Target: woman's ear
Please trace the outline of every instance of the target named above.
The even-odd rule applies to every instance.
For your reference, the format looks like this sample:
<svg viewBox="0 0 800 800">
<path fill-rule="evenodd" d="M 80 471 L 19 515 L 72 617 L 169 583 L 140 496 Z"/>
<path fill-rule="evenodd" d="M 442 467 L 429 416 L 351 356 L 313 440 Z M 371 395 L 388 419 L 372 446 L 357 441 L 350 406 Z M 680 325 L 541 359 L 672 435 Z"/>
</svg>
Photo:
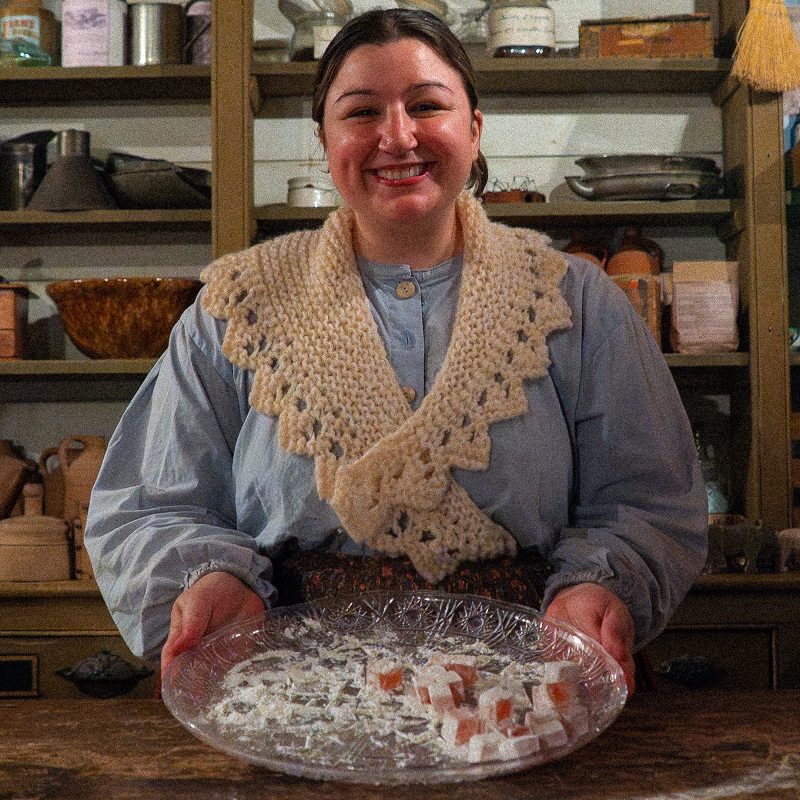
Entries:
<svg viewBox="0 0 800 800">
<path fill-rule="evenodd" d="M 483 125 L 483 117 L 480 110 L 476 109 L 473 113 L 472 130 L 472 144 L 475 158 L 477 158 L 477 154 L 479 151 Z"/>
<path fill-rule="evenodd" d="M 324 151 L 326 150 L 326 146 L 324 134 L 323 129 L 321 124 L 318 124 L 315 131 L 316 137 L 320 143 Z"/>
</svg>

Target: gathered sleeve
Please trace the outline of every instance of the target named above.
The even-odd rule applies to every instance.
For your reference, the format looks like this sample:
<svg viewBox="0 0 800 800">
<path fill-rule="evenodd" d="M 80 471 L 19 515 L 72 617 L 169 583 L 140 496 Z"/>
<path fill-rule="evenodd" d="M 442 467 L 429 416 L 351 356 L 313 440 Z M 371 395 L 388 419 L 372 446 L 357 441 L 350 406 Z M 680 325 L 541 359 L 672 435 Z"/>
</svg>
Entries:
<svg viewBox="0 0 800 800">
<path fill-rule="evenodd" d="M 558 533 L 549 557 L 556 570 L 547 584 L 545 604 L 562 588 L 585 581 L 601 583 L 616 593 L 628 606 L 635 621 L 637 645 L 642 646 L 662 630 L 702 569 L 706 559 L 708 522 L 707 497 L 689 420 L 663 354 L 624 295 L 606 276 L 596 272 L 586 272 L 585 280 L 572 287 L 575 331 L 552 339 L 553 363 L 551 371 L 570 431 L 575 469 L 569 524 Z"/>
<path fill-rule="evenodd" d="M 207 571 L 224 570 L 239 577 L 268 603 L 272 594 L 269 559 L 259 554 L 254 536 L 237 529 L 233 459 L 238 434 L 247 411 L 245 374 L 236 372 L 215 344 L 222 340 L 223 324 L 207 316 L 198 300 L 183 316 L 173 331 L 168 349 L 149 374 L 128 407 L 112 437 L 91 497 L 84 542 L 100 589 L 117 626 L 133 654 L 156 661 L 168 633 L 171 609 L 179 594 Z"/>
</svg>

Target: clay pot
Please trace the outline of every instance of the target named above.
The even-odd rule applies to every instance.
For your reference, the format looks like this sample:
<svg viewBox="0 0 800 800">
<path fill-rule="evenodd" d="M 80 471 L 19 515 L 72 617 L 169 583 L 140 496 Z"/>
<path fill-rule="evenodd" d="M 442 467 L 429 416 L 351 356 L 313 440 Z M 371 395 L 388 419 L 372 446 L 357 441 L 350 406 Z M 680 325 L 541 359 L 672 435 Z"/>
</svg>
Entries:
<svg viewBox="0 0 800 800">
<path fill-rule="evenodd" d="M 64 476 L 64 501 L 63 518 L 71 524 L 80 514 L 81 504 L 88 505 L 92 488 L 96 480 L 106 449 L 105 437 L 76 435 L 65 438 L 59 445 L 58 452 L 60 467 Z M 82 445 L 78 448 L 73 445 Z"/>
<path fill-rule="evenodd" d="M 663 250 L 656 242 L 643 236 L 634 228 L 627 228 L 617 250 L 608 260 L 606 270 L 609 275 L 639 274 L 660 275 L 663 259 Z"/>
<path fill-rule="evenodd" d="M 19 497 L 25 482 L 31 471 L 31 466 L 28 460 L 17 452 L 11 440 L 0 440 L 0 518 L 8 516 L 14 507 Z"/>
</svg>

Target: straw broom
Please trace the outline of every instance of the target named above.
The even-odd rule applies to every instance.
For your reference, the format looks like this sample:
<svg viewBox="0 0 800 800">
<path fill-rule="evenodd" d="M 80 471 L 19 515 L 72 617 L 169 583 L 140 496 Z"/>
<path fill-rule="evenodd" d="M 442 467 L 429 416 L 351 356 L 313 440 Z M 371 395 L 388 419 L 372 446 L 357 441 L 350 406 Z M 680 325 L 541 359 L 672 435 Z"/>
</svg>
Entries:
<svg viewBox="0 0 800 800">
<path fill-rule="evenodd" d="M 761 91 L 781 92 L 800 87 L 800 45 L 794 33 L 784 0 L 753 0 L 737 37 L 732 75 L 742 81 Z"/>
</svg>

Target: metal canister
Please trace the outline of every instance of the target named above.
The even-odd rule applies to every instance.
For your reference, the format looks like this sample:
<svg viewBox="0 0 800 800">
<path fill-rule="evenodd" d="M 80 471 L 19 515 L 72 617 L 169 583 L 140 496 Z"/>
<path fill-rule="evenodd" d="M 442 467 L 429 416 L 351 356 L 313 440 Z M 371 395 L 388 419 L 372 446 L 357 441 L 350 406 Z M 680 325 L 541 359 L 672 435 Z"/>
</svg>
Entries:
<svg viewBox="0 0 800 800">
<path fill-rule="evenodd" d="M 130 61 L 132 65 L 173 64 L 182 62 L 183 27 L 184 13 L 182 6 L 174 3 L 158 2 L 136 2 L 129 4 L 130 43 Z"/>
<path fill-rule="evenodd" d="M 47 167 L 47 144 L 55 134 L 48 129 L 34 132 L 0 143 L 0 210 L 17 210 L 25 207 L 44 177 Z"/>
<path fill-rule="evenodd" d="M 210 0 L 191 0 L 186 5 L 186 62 L 198 64 L 210 64 L 212 47 L 211 34 L 212 4 Z"/>
</svg>

